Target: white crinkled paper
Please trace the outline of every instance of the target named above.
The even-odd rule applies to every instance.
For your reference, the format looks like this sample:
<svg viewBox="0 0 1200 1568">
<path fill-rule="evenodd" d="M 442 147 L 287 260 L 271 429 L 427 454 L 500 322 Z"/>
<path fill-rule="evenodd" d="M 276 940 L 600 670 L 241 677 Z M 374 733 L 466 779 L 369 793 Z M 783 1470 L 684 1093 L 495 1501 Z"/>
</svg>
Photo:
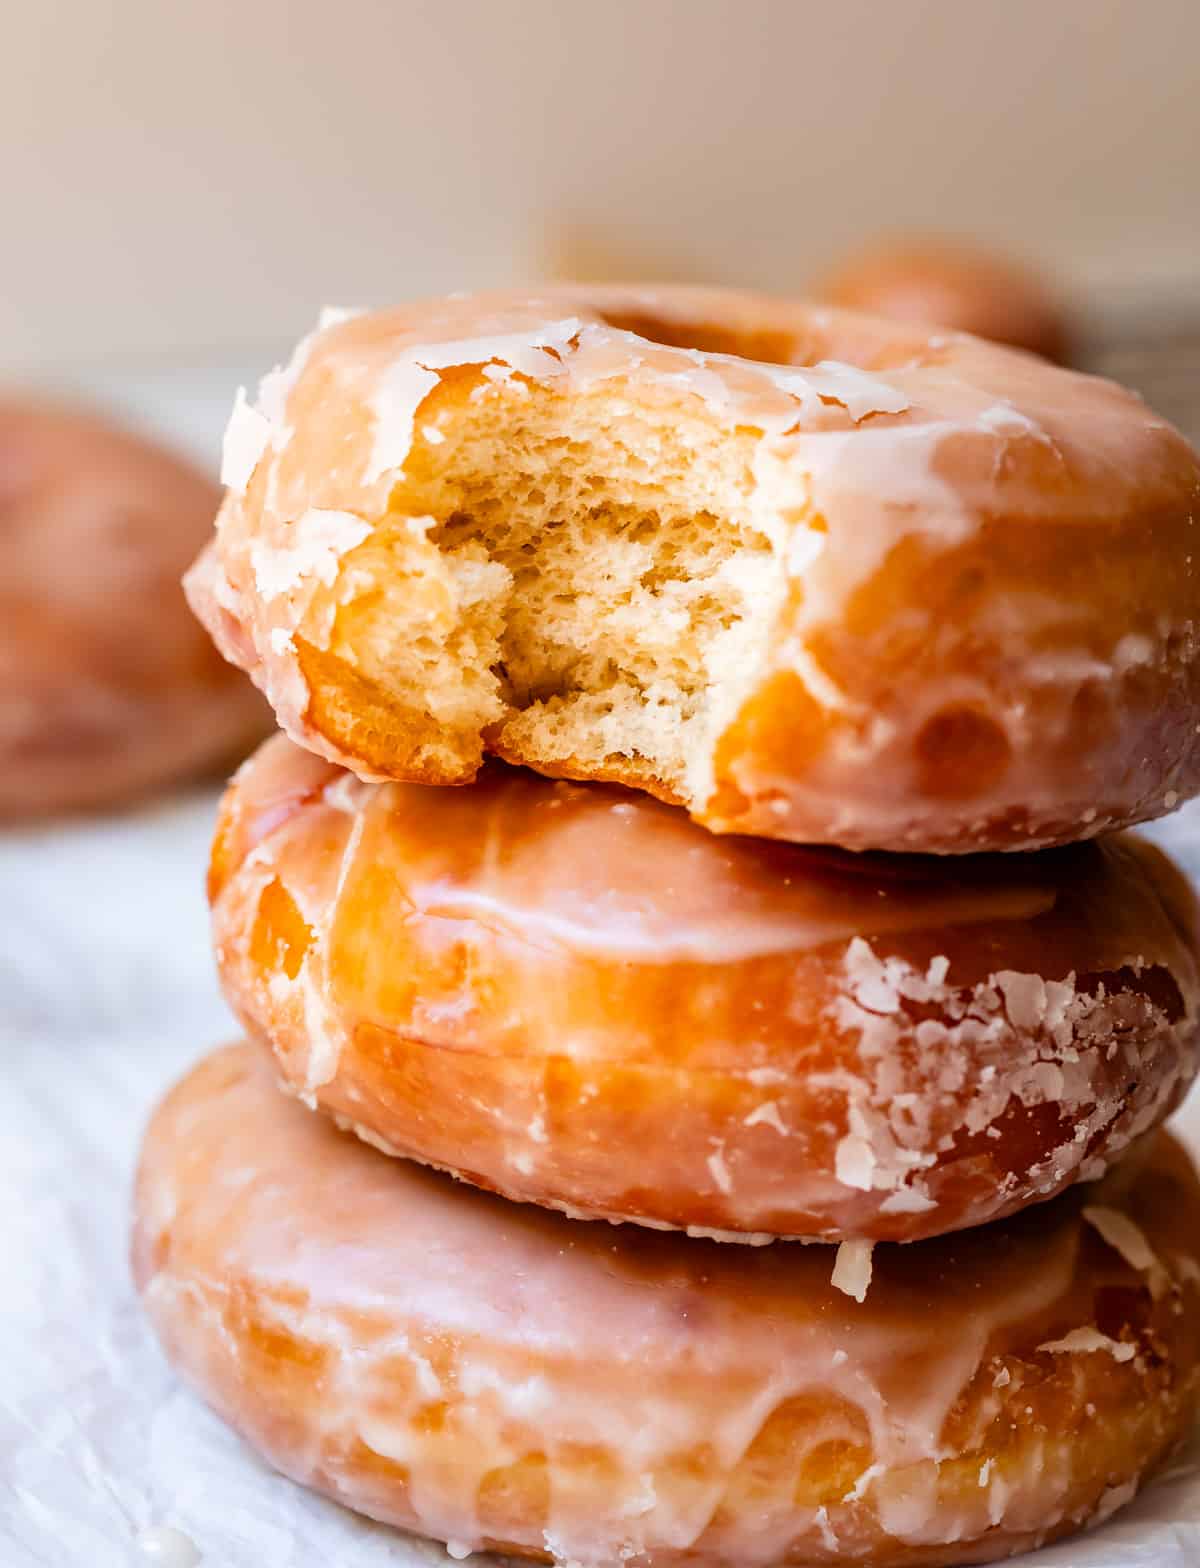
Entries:
<svg viewBox="0 0 1200 1568">
<path fill-rule="evenodd" d="M 217 992 L 209 954 L 201 883 L 216 796 L 208 792 L 115 819 L 0 835 L 0 1051 L 0 1565 L 9 1568 L 256 1568 L 397 1568 L 451 1562 L 439 1548 L 368 1523 L 274 1475 L 172 1377 L 138 1312 L 126 1266 L 128 1190 L 140 1129 L 154 1101 L 198 1055 L 235 1032 Z M 1029 1561 L 1045 1568 L 1194 1568 L 1200 1561 L 1200 1445 L 1194 1443 L 1169 1474 L 1097 1534 L 1048 1549 Z M 1192 807 L 1154 832 L 1200 874 L 1200 808 Z M 1200 1096 L 1179 1121 L 1200 1153 Z"/>
</svg>

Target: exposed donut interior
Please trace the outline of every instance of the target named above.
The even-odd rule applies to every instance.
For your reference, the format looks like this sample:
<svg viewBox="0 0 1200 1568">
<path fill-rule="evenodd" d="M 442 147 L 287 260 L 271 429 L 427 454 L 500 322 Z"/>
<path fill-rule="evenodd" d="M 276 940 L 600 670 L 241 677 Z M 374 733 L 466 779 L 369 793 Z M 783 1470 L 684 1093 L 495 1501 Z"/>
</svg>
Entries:
<svg viewBox="0 0 1200 1568">
<path fill-rule="evenodd" d="M 755 512 L 753 460 L 758 431 L 721 428 L 701 403 L 668 387 L 639 386 L 635 400 L 611 379 L 565 397 L 555 386 L 505 372 L 506 396 L 485 396 L 494 366 L 451 367 L 420 407 L 405 472 L 372 536 L 345 558 L 337 595 L 340 604 L 328 650 L 299 645 L 321 727 L 337 735 L 353 729 L 356 754 L 394 760 L 403 747 L 404 710 L 433 714 L 439 735 L 413 739 L 422 772 L 461 774 L 464 757 L 479 759 L 485 730 L 493 745 L 554 766 L 657 780 L 661 792 L 683 799 L 708 796 L 712 742 L 755 677 L 787 579 L 778 562 L 785 520 Z M 743 336 L 699 323 L 693 333 L 640 318 L 611 324 L 674 344 L 802 363 L 808 357 L 790 333 L 760 331 Z M 429 580 L 397 579 L 396 564 L 419 526 L 453 581 L 452 604 Z"/>
</svg>

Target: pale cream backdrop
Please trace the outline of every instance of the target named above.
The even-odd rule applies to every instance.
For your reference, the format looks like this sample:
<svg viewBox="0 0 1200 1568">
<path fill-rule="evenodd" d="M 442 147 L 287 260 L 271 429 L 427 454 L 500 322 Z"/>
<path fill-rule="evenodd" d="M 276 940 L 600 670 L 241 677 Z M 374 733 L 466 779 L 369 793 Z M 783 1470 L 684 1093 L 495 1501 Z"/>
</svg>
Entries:
<svg viewBox="0 0 1200 1568">
<path fill-rule="evenodd" d="M 0 369 L 15 370 L 163 357 L 217 359 L 292 339 L 324 300 L 357 304 L 572 272 L 673 275 L 793 289 L 848 243 L 878 228 L 948 226 L 1002 242 L 1092 292 L 1200 293 L 1200 2 L 1193 0 L 449 0 L 15 0 L 4 8 L 0 70 Z"/>
</svg>

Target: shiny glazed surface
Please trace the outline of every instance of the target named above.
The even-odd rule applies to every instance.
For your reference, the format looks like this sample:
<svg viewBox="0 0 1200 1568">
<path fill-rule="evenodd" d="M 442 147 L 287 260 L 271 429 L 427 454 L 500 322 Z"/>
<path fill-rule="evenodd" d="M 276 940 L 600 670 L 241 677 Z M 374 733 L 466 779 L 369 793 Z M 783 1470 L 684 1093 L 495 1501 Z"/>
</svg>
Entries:
<svg viewBox="0 0 1200 1568">
<path fill-rule="evenodd" d="M 977 339 L 727 290 L 581 288 L 431 301 L 328 325 L 301 344 L 290 366 L 265 381 L 257 409 L 240 403 L 229 433 L 231 486 L 212 543 L 189 577 L 190 598 L 226 656 L 252 673 L 292 739 L 367 776 L 465 783 L 488 749 L 551 773 L 628 782 L 683 804 L 711 829 L 856 848 L 958 852 L 1067 842 L 1162 814 L 1200 788 L 1200 666 L 1196 654 L 1200 458 L 1130 392 Z M 611 754 L 602 765 L 545 756 L 513 723 L 459 732 L 355 675 L 355 608 L 392 595 L 453 630 L 456 588 L 419 515 L 391 535 L 383 568 L 363 556 L 385 518 L 406 519 L 406 493 L 431 473 L 454 477 L 456 419 L 477 405 L 516 425 L 534 405 L 560 434 L 565 464 L 578 442 L 638 414 L 688 431 L 722 508 L 772 543 L 775 570 L 750 661 L 735 688 L 724 692 L 682 781 L 659 775 L 643 756 Z M 440 762 L 413 764 L 437 740 Z"/>
<path fill-rule="evenodd" d="M 830 1285 L 832 1248 L 779 1245 L 755 1250 L 572 1221 L 493 1198 L 370 1150 L 276 1093 L 263 1058 L 243 1045 L 210 1055 L 165 1101 L 148 1130 L 137 1184 L 134 1270 L 147 1313 L 178 1370 L 277 1468 L 365 1513 L 466 1549 L 489 1545 L 564 1562 L 718 1565 L 851 1562 L 894 1567 L 988 1561 L 1073 1530 L 1120 1507 L 1187 1429 L 1196 1404 L 1200 1325 L 1200 1191 L 1183 1151 L 1162 1135 L 1081 1203 L 1073 1195 L 994 1227 L 908 1248 L 876 1247 L 872 1285 L 860 1305 Z"/>
<path fill-rule="evenodd" d="M 389 1149 L 445 1167 L 502 1193 L 591 1215 L 730 1232 L 906 1240 L 985 1222 L 1095 1174 L 1173 1107 L 1197 1071 L 1197 914 L 1192 892 L 1160 851 L 1130 836 L 1032 856 L 977 858 L 860 857 L 706 833 L 679 810 L 614 786 L 564 784 L 494 764 L 463 789 L 367 785 L 276 737 L 238 774 L 222 805 L 210 877 L 217 962 L 226 994 L 250 1033 L 269 1044 L 290 1089 Z"/>
</svg>

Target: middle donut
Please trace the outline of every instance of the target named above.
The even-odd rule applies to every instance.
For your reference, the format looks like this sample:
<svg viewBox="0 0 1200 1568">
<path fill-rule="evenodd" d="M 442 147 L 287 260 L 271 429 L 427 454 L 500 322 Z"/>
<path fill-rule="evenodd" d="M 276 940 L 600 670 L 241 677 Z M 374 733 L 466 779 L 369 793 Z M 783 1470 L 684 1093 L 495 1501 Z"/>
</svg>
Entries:
<svg viewBox="0 0 1200 1568">
<path fill-rule="evenodd" d="M 1095 1176 L 1173 1109 L 1197 1070 L 1200 916 L 1186 881 L 1157 849 L 1129 834 L 1031 855 L 939 859 L 861 856 L 707 833 L 679 810 L 612 786 L 565 784 L 491 763 L 472 786 L 367 785 L 277 736 L 238 773 L 223 803 L 209 875 L 218 962 L 227 997 L 251 1033 L 271 1046 L 287 1087 L 384 1150 L 435 1165 L 507 1196 L 597 1218 L 726 1233 L 733 1239 L 911 1240 L 985 1223 Z"/>
</svg>

